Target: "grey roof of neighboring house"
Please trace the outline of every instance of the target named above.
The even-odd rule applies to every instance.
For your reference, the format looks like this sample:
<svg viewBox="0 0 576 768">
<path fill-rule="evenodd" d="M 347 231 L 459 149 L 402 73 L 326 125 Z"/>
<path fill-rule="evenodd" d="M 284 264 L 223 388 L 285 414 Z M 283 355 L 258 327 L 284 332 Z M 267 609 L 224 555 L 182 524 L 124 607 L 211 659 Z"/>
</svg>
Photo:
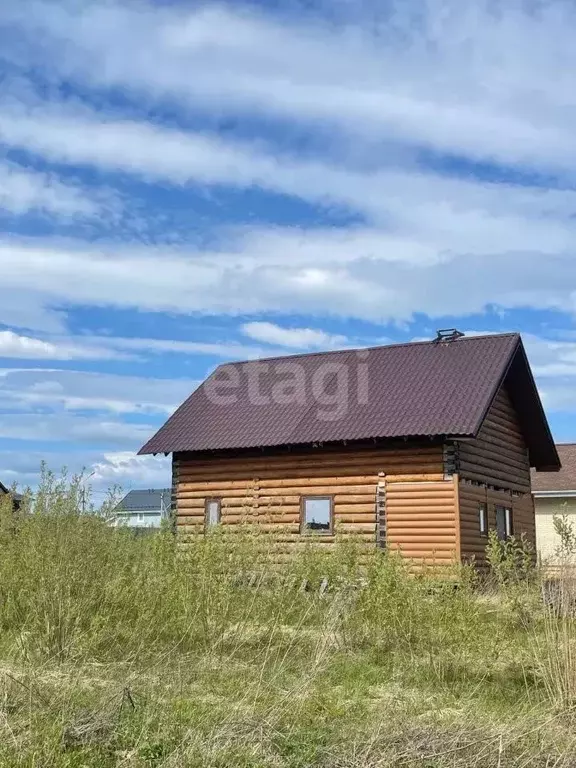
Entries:
<svg viewBox="0 0 576 768">
<path fill-rule="evenodd" d="M 23 497 L 22 494 L 15 492 L 8 488 L 0 481 L 0 494 L 10 494 L 14 502 L 18 505 L 22 502 Z"/>
<path fill-rule="evenodd" d="M 565 444 L 557 444 L 557 449 L 562 465 L 562 469 L 558 472 L 553 474 L 532 472 L 532 490 L 536 493 L 542 492 L 547 493 L 567 491 L 576 491 L 576 444 L 572 443 Z"/>
<path fill-rule="evenodd" d="M 158 512 L 162 510 L 162 495 L 164 498 L 164 508 L 170 507 L 171 493 L 171 488 L 160 489 L 136 490 L 130 491 L 116 507 L 117 512 L 143 511 Z"/>
<path fill-rule="evenodd" d="M 520 336 L 515 333 L 462 338 L 448 342 L 421 342 L 383 346 L 365 350 L 346 350 L 221 365 L 177 410 L 141 450 L 140 454 L 233 450 L 379 439 L 437 437 L 442 438 L 475 437 L 499 388 L 505 384 L 519 418 L 528 447 L 532 467 L 558 470 L 560 463 Z M 337 418 L 327 418 L 314 391 L 318 381 L 324 390 L 334 388 L 339 373 L 344 374 L 350 387 L 345 393 L 344 412 Z M 366 371 L 367 389 L 358 396 L 356 383 L 361 363 Z"/>
</svg>

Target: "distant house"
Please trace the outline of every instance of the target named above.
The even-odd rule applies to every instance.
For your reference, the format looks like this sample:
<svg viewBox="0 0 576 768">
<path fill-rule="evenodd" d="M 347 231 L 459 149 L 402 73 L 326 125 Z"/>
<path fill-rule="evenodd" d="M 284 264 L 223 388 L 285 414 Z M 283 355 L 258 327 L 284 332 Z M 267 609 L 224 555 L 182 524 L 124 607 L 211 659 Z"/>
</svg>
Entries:
<svg viewBox="0 0 576 768">
<path fill-rule="evenodd" d="M 13 502 L 13 508 L 17 511 L 20 507 L 22 502 L 22 495 L 14 492 L 9 489 L 0 481 L 0 497 L 7 495 L 11 495 Z"/>
<path fill-rule="evenodd" d="M 148 490 L 134 490 L 129 492 L 115 508 L 114 525 L 119 526 L 126 526 L 132 528 L 159 528 L 163 519 L 169 515 L 171 493 L 171 489 L 150 489 Z"/>
<path fill-rule="evenodd" d="M 561 540 L 555 529 L 554 522 L 555 517 L 565 516 L 576 532 L 576 443 L 556 445 L 562 465 L 561 471 L 554 473 L 546 474 L 534 473 L 532 479 L 533 494 L 535 499 L 537 548 L 542 562 L 552 567 L 559 565 L 558 550 Z"/>
<path fill-rule="evenodd" d="M 396 551 L 412 560 L 447 564 L 456 560 L 483 562 L 490 528 L 503 539 L 518 533 L 535 542 L 535 519 L 530 470 L 557 472 L 560 462 L 519 334 L 468 337 L 452 329 L 430 341 L 278 358 L 222 365 L 190 396 L 141 450 L 142 454 L 173 454 L 173 497 L 178 536 L 184 542 L 218 524 L 231 527 L 240 522 L 264 524 L 266 530 L 276 531 L 285 550 L 312 541 L 327 546 L 340 537 Z"/>
</svg>

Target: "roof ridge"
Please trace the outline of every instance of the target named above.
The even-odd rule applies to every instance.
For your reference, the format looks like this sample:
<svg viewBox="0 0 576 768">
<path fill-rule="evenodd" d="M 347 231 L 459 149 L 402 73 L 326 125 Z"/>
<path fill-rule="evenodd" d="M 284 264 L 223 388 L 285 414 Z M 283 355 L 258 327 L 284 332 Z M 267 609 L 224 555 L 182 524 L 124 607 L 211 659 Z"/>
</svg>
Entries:
<svg viewBox="0 0 576 768">
<path fill-rule="evenodd" d="M 162 488 L 136 488 L 132 489 L 126 493 L 153 493 L 161 491 L 170 490 L 172 489 L 168 487 L 164 487 Z"/>
<path fill-rule="evenodd" d="M 426 340 L 410 341 L 361 347 L 345 347 L 340 349 L 326 350 L 320 350 L 312 352 L 301 352 L 292 354 L 252 359 L 238 360 L 222 363 L 214 371 L 232 365 L 248 364 L 253 363 L 309 357 L 358 352 L 367 352 L 382 349 L 397 348 L 430 345 L 435 345 L 439 343 L 436 339 Z M 464 336 L 458 339 L 446 343 L 452 344 L 472 341 L 476 341 L 489 338 L 520 337 L 520 333 L 516 332 L 507 332 L 505 333 L 494 333 L 470 336 Z"/>
</svg>

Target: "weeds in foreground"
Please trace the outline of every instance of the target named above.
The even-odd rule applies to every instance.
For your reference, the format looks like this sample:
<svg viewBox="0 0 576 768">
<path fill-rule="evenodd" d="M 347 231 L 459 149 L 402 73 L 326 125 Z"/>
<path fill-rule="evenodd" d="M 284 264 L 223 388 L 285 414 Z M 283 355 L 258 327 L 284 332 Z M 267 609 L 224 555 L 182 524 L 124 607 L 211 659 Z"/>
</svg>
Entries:
<svg viewBox="0 0 576 768">
<path fill-rule="evenodd" d="M 217 531 L 181 552 L 168 531 L 143 538 L 113 527 L 87 503 L 80 478 L 67 482 L 48 476 L 35 507 L 26 498 L 19 514 L 5 500 L 0 507 L 0 766 L 244 766 L 248 768 L 431 766 L 570 766 L 576 759 L 576 741 L 572 735 L 576 700 L 576 630 L 569 600 L 544 601 L 535 571 L 520 577 L 506 561 L 486 592 L 469 569 L 410 575 L 401 559 L 341 543 L 328 552 L 309 548 L 277 568 L 273 541 L 250 528 L 240 532 Z M 502 554 L 524 569 L 526 560 L 511 549 Z M 327 577 L 328 590 L 318 588 Z"/>
</svg>

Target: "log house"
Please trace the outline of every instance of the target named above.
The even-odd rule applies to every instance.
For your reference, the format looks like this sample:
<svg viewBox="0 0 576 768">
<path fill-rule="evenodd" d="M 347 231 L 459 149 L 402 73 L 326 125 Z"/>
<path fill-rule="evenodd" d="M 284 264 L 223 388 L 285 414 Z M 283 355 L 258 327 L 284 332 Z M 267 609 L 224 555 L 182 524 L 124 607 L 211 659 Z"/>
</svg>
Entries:
<svg viewBox="0 0 576 768">
<path fill-rule="evenodd" d="M 522 533 L 535 544 L 535 517 L 531 486 L 531 467 L 540 472 L 558 471 L 560 462 L 519 334 L 468 337 L 452 331 L 439 333 L 435 341 L 304 355 L 222 365 L 202 384 L 140 451 L 147 454 L 173 454 L 172 509 L 179 539 L 184 543 L 192 536 L 202 535 L 210 525 L 234 526 L 246 521 L 276 532 L 286 553 L 308 541 L 327 547 L 339 537 L 352 537 L 368 546 L 397 550 L 415 562 L 446 564 L 461 560 L 484 564 L 488 530 L 495 529 L 501 538 Z"/>
</svg>

